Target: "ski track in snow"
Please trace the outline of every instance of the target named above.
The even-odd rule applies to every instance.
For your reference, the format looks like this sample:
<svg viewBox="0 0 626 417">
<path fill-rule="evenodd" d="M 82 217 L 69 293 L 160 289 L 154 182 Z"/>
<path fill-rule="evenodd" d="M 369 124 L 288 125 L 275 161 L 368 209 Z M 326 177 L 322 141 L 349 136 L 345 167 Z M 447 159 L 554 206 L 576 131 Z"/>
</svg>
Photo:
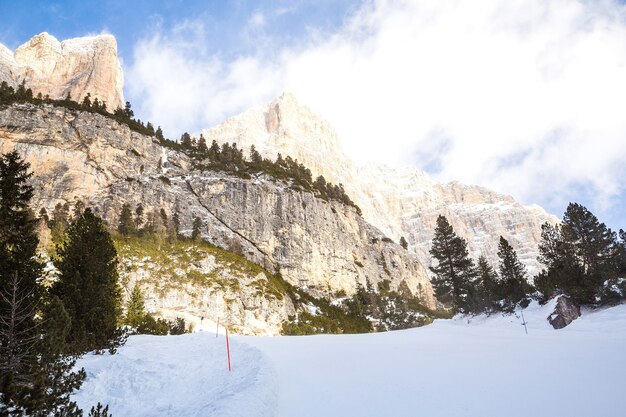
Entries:
<svg viewBox="0 0 626 417">
<path fill-rule="evenodd" d="M 198 333 L 181 336 L 131 336 L 125 346 L 120 349 L 116 355 L 85 355 L 77 365 L 84 367 L 87 372 L 87 379 L 74 398 L 86 413 L 98 401 L 109 404 L 109 411 L 114 417 L 209 416 L 274 416 L 276 406 L 276 385 L 272 367 L 256 348 L 230 340 L 233 364 L 232 372 L 228 372 L 224 336 L 217 337 L 208 333 Z"/>
<path fill-rule="evenodd" d="M 85 410 L 98 401 L 109 403 L 113 417 L 156 416 L 276 416 L 283 417 L 370 416 L 481 417 L 512 416 L 623 417 L 626 413 L 625 379 L 626 361 L 626 305 L 593 312 L 583 312 L 583 316 L 564 329 L 554 331 L 545 320 L 555 306 L 552 302 L 543 307 L 534 303 L 524 311 L 529 334 L 525 334 L 520 315 L 514 315 L 437 320 L 434 324 L 417 329 L 365 335 L 285 337 L 231 337 L 233 372 L 227 372 L 224 339 L 208 332 L 181 336 L 135 336 L 115 355 L 88 355 L 79 362 L 87 370 L 88 379 L 75 397 Z"/>
</svg>

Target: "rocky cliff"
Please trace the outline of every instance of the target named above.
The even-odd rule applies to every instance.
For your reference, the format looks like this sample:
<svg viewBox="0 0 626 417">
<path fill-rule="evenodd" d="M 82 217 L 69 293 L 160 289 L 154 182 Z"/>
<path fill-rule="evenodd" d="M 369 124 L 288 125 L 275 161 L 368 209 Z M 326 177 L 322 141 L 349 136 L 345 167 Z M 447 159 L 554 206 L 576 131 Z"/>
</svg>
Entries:
<svg viewBox="0 0 626 417">
<path fill-rule="evenodd" d="M 36 94 L 48 95 L 53 99 L 64 99 L 69 93 L 74 100 L 81 102 L 87 93 L 101 101 L 105 101 L 111 111 L 118 107 L 124 107 L 123 88 L 123 74 L 117 55 L 117 43 L 112 35 L 103 35 L 70 39 L 60 42 L 52 36 L 45 32 L 35 36 L 13 52 L 0 44 L 0 81 L 7 81 L 13 88 L 23 81 Z"/>
<path fill-rule="evenodd" d="M 343 153 L 337 135 L 330 125 L 307 107 L 301 106 L 293 95 L 286 93 L 262 108 L 254 109 L 232 118 L 220 125 L 202 132 L 207 141 L 236 142 L 246 150 L 253 144 L 264 157 L 275 158 L 279 152 L 297 159 L 312 170 L 314 175 L 322 175 L 331 182 L 343 184 L 348 194 L 362 210 L 364 219 L 398 242 L 403 235 L 410 245 L 409 249 L 418 255 L 423 265 L 429 266 L 431 262 L 429 251 L 437 216 L 441 214 L 446 216 L 458 234 L 467 239 L 472 256 L 485 255 L 493 265 L 497 265 L 497 248 L 499 236 L 504 236 L 517 251 L 521 261 L 525 263 L 531 273 L 538 272 L 537 247 L 540 237 L 540 225 L 547 221 L 555 224 L 558 220 L 538 206 L 523 206 L 511 197 L 493 192 L 482 187 L 465 185 L 455 182 L 443 184 L 437 182 L 427 174 L 414 168 L 393 168 L 377 165 L 357 166 Z"/>
<path fill-rule="evenodd" d="M 0 109 L 0 153 L 17 149 L 31 165 L 36 193 L 36 210 L 44 206 L 50 214 L 57 203 L 80 201 L 93 208 L 112 225 L 116 225 L 122 204 L 130 203 L 133 207 L 141 203 L 146 213 L 165 210 L 168 215 L 179 212 L 183 233 L 190 233 L 192 220 L 198 216 L 203 222 L 202 235 L 206 241 L 240 254 L 271 271 L 279 270 L 284 278 L 293 285 L 303 287 L 316 296 L 332 297 L 336 292 L 355 293 L 357 285 L 376 284 L 383 280 L 390 280 L 392 290 L 406 285 L 413 294 L 420 296 L 426 306 L 435 307 L 435 302 L 427 274 L 416 256 L 391 241 L 357 214 L 355 209 L 335 202 L 326 202 L 306 192 L 294 190 L 287 184 L 265 176 L 249 179 L 243 179 L 217 172 L 194 171 L 188 156 L 161 147 L 153 138 L 137 134 L 124 125 L 102 115 L 71 110 L 50 105 L 19 104 Z"/>
</svg>

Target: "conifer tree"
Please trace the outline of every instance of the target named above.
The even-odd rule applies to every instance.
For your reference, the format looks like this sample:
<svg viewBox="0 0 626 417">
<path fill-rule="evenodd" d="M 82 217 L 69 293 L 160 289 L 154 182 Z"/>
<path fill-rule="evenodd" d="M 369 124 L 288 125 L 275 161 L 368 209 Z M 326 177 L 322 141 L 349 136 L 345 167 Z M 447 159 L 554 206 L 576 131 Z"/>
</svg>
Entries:
<svg viewBox="0 0 626 417">
<path fill-rule="evenodd" d="M 141 203 L 136 207 L 135 214 L 135 230 L 139 232 L 144 221 L 143 214 L 144 216 L 144 210 L 142 205 Z"/>
<path fill-rule="evenodd" d="M 405 236 L 401 236 L 400 240 L 400 244 L 405 250 L 408 249 L 408 243 L 404 237 Z"/>
<path fill-rule="evenodd" d="M 576 203 L 570 203 L 567 208 L 561 225 L 553 226 L 545 223 L 542 227 L 542 240 L 539 246 L 540 255 L 538 260 L 548 267 L 535 280 L 539 290 L 547 297 L 558 292 L 563 292 L 571 296 L 578 302 L 584 304 L 594 304 L 602 292 L 603 282 L 616 279 L 620 268 L 620 246 L 617 239 L 617 235 L 608 228 L 583 206 Z"/>
<path fill-rule="evenodd" d="M 200 218 L 196 217 L 193 222 L 192 227 L 192 231 L 191 238 L 194 242 L 200 239 L 201 235 L 202 222 Z"/>
<path fill-rule="evenodd" d="M 130 204 L 126 203 L 122 206 L 122 209 L 118 226 L 118 231 L 123 235 L 127 236 L 135 233 L 136 230 L 135 225 L 133 218 L 131 209 Z"/>
<path fill-rule="evenodd" d="M 519 260 L 515 251 L 510 245 L 507 240 L 500 236 L 498 255 L 500 260 L 499 271 L 500 275 L 502 296 L 506 301 L 508 308 L 512 308 L 523 300 L 527 296 L 531 289 L 527 279 L 527 274 L 525 266 Z"/>
<path fill-rule="evenodd" d="M 71 326 L 67 340 L 73 351 L 80 352 L 109 348 L 113 346 L 118 335 L 117 326 L 121 311 L 121 293 L 118 285 L 117 254 L 110 236 L 102 219 L 94 215 L 91 209 L 87 209 L 68 227 L 65 245 L 57 248 L 58 257 L 53 261 L 59 272 L 59 278 L 50 291 L 60 298 L 71 320 Z"/>
<path fill-rule="evenodd" d="M 475 304 L 477 309 L 476 312 L 493 310 L 491 309 L 497 309 L 496 302 L 502 299 L 501 290 L 499 284 L 498 275 L 494 268 L 492 267 L 484 256 L 479 256 L 476 266 L 476 282 L 475 291 L 476 297 Z"/>
<path fill-rule="evenodd" d="M 467 244 L 465 240 L 457 236 L 452 227 L 443 215 L 439 215 L 430 253 L 437 261 L 437 265 L 429 268 L 435 275 L 432 281 L 435 292 L 440 301 L 451 304 L 461 311 L 466 311 L 469 288 L 474 276 L 474 266 L 467 249 Z"/>
<path fill-rule="evenodd" d="M 62 308 L 56 300 L 45 303 L 45 291 L 36 281 L 41 277 L 42 267 L 36 256 L 38 241 L 35 229 L 37 221 L 30 211 L 28 205 L 33 195 L 33 188 L 27 183 L 31 175 L 28 171 L 28 164 L 24 163 L 16 151 L 0 156 L 0 415 L 55 415 L 74 416 L 80 415 L 75 403 L 69 400 L 69 394 L 78 387 L 84 378 L 84 372 L 73 372 L 74 358 L 64 355 L 65 345 L 57 339 L 63 336 L 63 328 L 66 323 Z"/>
<path fill-rule="evenodd" d="M 136 283 L 131 293 L 130 300 L 129 298 L 125 322 L 126 324 L 136 329 L 142 323 L 144 319 L 146 314 L 145 309 L 145 300 L 142 292 L 140 287 Z"/>
<path fill-rule="evenodd" d="M 38 333 L 35 313 L 41 299 L 41 290 L 36 281 L 42 273 L 42 267 L 35 257 L 38 240 L 35 230 L 37 223 L 28 206 L 33 194 L 33 188 L 28 182 L 32 174 L 28 173 L 29 165 L 23 162 L 16 151 L 0 156 L 0 383 L 0 391 L 4 403 L 9 404 L 27 388 L 29 375 L 32 370 L 32 357 L 30 353 L 36 344 Z"/>
</svg>

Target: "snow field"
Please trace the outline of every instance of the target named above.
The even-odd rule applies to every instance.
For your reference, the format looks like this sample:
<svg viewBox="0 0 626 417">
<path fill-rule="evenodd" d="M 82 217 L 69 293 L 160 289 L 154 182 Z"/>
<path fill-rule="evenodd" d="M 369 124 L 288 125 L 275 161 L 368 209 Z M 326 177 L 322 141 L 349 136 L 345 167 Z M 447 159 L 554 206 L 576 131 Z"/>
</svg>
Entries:
<svg viewBox="0 0 626 417">
<path fill-rule="evenodd" d="M 87 370 L 88 378 L 82 389 L 75 397 L 85 409 L 98 401 L 109 404 L 114 417 L 154 416 L 242 416 L 317 417 L 338 416 L 513 417 L 520 416 L 573 417 L 582 416 L 626 417 L 626 305 L 587 313 L 564 329 L 553 330 L 545 319 L 554 308 L 554 301 L 544 307 L 533 303 L 524 312 L 529 334 L 525 334 L 521 316 L 515 315 L 438 320 L 426 327 L 386 333 L 359 335 L 288 337 L 231 337 L 233 372 L 227 373 L 224 337 L 208 332 L 179 336 L 133 336 L 117 355 L 87 356 L 78 363 Z"/>
<path fill-rule="evenodd" d="M 84 367 L 87 372 L 87 379 L 74 398 L 86 413 L 98 401 L 109 404 L 109 410 L 114 417 L 209 416 L 274 416 L 276 404 L 276 383 L 272 368 L 261 353 L 253 347 L 230 340 L 233 372 L 228 372 L 224 336 L 201 332 L 178 336 L 132 336 L 116 355 L 87 355 L 76 365 Z"/>
</svg>

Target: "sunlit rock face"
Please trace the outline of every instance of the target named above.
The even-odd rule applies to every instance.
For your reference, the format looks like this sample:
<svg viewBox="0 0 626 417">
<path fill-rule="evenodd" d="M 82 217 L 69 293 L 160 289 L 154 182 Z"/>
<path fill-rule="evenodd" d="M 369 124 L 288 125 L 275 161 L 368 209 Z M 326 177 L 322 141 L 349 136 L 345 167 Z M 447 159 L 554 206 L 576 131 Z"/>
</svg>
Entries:
<svg viewBox="0 0 626 417">
<path fill-rule="evenodd" d="M 375 284 L 389 279 L 392 289 L 404 288 L 421 297 L 425 305 L 434 308 L 435 302 L 427 272 L 415 254 L 405 250 L 359 216 L 354 208 L 332 201 L 328 203 L 307 192 L 295 190 L 284 183 L 262 176 L 250 179 L 244 179 L 217 172 L 201 172 L 194 169 L 187 155 L 162 148 L 154 138 L 137 134 L 124 125 L 102 115 L 45 105 L 16 104 L 0 110 L 0 153 L 17 149 L 31 166 L 36 194 L 35 199 L 36 211 L 44 206 L 50 214 L 57 203 L 81 201 L 94 209 L 112 225 L 117 225 L 122 205 L 127 202 L 134 207 L 141 203 L 146 214 L 164 209 L 168 215 L 179 212 L 182 233 L 190 235 L 193 219 L 199 217 L 203 223 L 202 237 L 215 245 L 238 253 L 272 271 L 280 270 L 284 278 L 296 286 L 305 286 L 316 296 L 331 297 L 338 292 L 353 294 L 359 285 Z"/>
<path fill-rule="evenodd" d="M 286 93 L 264 107 L 250 110 L 202 132 L 208 141 L 235 142 L 247 150 L 253 144 L 264 157 L 275 158 L 278 153 L 296 159 L 311 169 L 314 175 L 322 175 L 330 182 L 343 184 L 348 194 L 362 210 L 364 219 L 398 242 L 403 235 L 409 244 L 409 250 L 417 254 L 424 266 L 429 267 L 432 261 L 429 252 L 437 216 L 441 214 L 446 216 L 458 234 L 467 239 L 472 257 L 483 255 L 494 265 L 498 265 L 497 248 L 500 235 L 508 239 L 532 275 L 541 268 L 536 259 L 541 226 L 545 222 L 555 223 L 559 220 L 538 206 L 523 206 L 510 196 L 499 194 L 482 187 L 456 183 L 439 183 L 424 172 L 412 167 L 396 168 L 379 165 L 356 166 L 343 152 L 337 134 L 329 124 L 308 108 L 300 105 L 292 94 Z"/>
<path fill-rule="evenodd" d="M 35 36 L 12 52 L 4 46 L 0 44 L 0 79 L 15 87 L 23 81 L 36 94 L 48 95 L 54 99 L 61 99 L 70 94 L 73 99 L 80 102 L 90 92 L 92 99 L 105 101 L 109 110 L 124 106 L 123 87 L 123 74 L 117 54 L 117 43 L 112 35 L 102 35 L 69 39 L 61 42 L 45 32 Z"/>
</svg>

